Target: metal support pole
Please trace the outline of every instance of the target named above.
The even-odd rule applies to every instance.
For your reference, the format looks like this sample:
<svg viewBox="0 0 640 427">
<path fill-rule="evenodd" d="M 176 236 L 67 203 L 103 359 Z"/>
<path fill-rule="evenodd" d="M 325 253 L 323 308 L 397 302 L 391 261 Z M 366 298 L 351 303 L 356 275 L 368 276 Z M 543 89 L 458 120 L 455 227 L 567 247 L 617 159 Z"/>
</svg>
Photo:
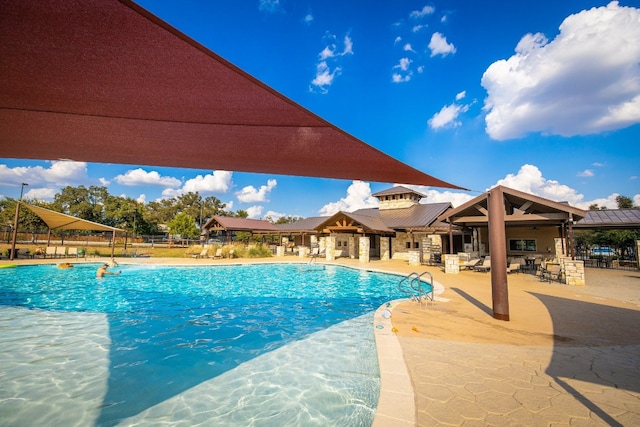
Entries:
<svg viewBox="0 0 640 427">
<path fill-rule="evenodd" d="M 491 275 L 493 310 L 493 318 L 500 320 L 509 321 L 508 284 L 506 258 L 505 206 L 504 203 L 504 196 L 501 188 L 497 187 L 490 190 L 488 194 L 488 219 L 489 239 L 491 262 Z"/>
<path fill-rule="evenodd" d="M 15 255 L 15 248 L 16 244 L 18 227 L 19 219 L 19 215 L 20 203 L 22 199 L 23 195 L 24 186 L 28 186 L 28 183 L 22 183 L 21 188 L 20 197 L 16 203 L 16 207 L 13 232 L 12 241 L 9 259 L 14 261 Z"/>
</svg>

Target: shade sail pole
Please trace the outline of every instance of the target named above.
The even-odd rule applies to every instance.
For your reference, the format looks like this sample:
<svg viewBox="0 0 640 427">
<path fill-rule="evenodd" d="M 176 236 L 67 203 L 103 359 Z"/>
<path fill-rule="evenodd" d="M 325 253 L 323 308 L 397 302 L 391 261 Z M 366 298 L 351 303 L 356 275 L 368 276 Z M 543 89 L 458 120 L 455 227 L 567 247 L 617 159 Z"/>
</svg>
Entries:
<svg viewBox="0 0 640 427">
<path fill-rule="evenodd" d="M 116 232 L 114 229 L 112 232 L 112 237 L 111 254 L 111 258 L 112 262 L 114 261 L 114 257 L 116 238 Z"/>
<path fill-rule="evenodd" d="M 495 187 L 488 192 L 488 221 L 489 239 L 491 263 L 491 277 L 493 308 L 493 318 L 500 320 L 509 321 L 508 285 L 506 259 L 506 246 L 505 213 L 504 195 L 501 187 Z"/>
</svg>

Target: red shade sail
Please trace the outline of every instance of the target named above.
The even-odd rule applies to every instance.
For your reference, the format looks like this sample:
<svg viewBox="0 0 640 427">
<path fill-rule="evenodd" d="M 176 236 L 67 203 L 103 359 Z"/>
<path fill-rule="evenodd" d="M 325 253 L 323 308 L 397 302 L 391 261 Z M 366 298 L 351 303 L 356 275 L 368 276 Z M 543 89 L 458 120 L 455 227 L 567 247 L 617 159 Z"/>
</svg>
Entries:
<svg viewBox="0 0 640 427">
<path fill-rule="evenodd" d="M 93 162 L 181 167 L 376 181 L 460 188 L 416 170 L 368 145 L 315 115 L 249 75 L 132 2 L 125 0 L 1 0 L 0 5 L 0 157 L 35 159 L 68 159 Z"/>
</svg>

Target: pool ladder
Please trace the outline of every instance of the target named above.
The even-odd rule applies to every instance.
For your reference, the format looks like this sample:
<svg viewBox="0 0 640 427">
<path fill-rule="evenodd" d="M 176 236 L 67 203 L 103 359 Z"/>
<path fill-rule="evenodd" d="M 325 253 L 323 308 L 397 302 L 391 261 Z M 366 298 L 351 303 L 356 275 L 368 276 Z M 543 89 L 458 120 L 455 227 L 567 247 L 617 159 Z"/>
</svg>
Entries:
<svg viewBox="0 0 640 427">
<path fill-rule="evenodd" d="M 420 274 L 413 272 L 401 279 L 398 284 L 398 287 L 400 291 L 410 296 L 411 299 L 420 303 L 427 300 L 432 301 L 434 297 L 433 292 L 433 278 L 430 272 L 426 271 Z M 423 285 L 425 282 L 430 285 L 424 290 Z M 425 277 L 422 276 L 428 276 L 429 280 L 427 282 Z"/>
</svg>

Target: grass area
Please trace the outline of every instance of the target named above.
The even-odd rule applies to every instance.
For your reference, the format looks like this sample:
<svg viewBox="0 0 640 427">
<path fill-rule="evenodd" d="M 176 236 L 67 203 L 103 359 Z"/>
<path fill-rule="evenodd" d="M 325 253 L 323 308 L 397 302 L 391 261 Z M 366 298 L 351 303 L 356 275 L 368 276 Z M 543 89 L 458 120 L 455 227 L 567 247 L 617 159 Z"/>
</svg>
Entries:
<svg viewBox="0 0 640 427">
<path fill-rule="evenodd" d="M 139 256 L 163 258 L 175 258 L 190 257 L 201 253 L 204 248 L 200 245 L 195 245 L 188 247 L 147 246 L 128 246 L 126 252 L 123 245 L 116 245 L 114 252 L 114 257 Z M 247 248 L 245 245 L 240 244 L 236 245 L 222 247 L 222 253 L 224 258 L 228 258 L 233 249 L 232 257 L 237 258 L 260 258 L 273 256 L 268 248 L 261 245 L 253 246 Z M 86 251 L 87 256 L 92 257 L 111 257 L 111 248 L 106 246 L 66 245 L 64 247 L 76 247 Z M 23 244 L 21 243 L 16 245 L 17 252 L 19 257 L 23 257 L 25 253 L 34 254 L 44 251 L 46 245 L 38 244 Z M 7 258 L 11 244 L 0 244 L 0 254 L 3 258 Z M 216 251 L 221 246 L 215 245 L 209 247 L 207 255 L 214 255 Z"/>
</svg>

